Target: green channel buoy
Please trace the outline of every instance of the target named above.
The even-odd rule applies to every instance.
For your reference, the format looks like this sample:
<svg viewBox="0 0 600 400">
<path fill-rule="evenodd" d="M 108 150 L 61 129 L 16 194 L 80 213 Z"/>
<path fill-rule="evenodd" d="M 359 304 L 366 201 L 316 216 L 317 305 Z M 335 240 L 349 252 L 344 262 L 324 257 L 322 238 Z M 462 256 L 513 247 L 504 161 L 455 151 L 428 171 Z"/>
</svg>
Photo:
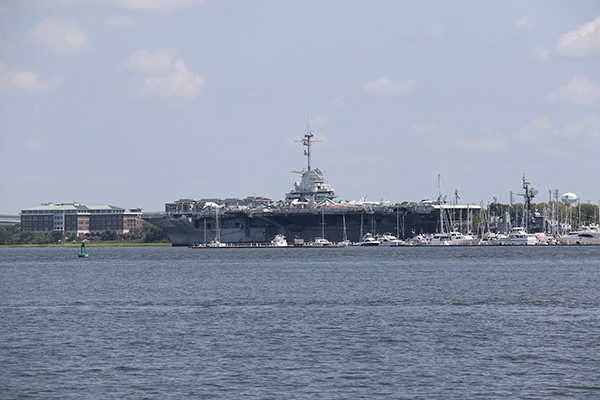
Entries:
<svg viewBox="0 0 600 400">
<path fill-rule="evenodd" d="M 82 241 L 81 244 L 81 250 L 79 254 L 78 253 L 78 257 L 86 257 L 90 256 L 86 253 L 86 249 L 85 242 Z"/>
</svg>

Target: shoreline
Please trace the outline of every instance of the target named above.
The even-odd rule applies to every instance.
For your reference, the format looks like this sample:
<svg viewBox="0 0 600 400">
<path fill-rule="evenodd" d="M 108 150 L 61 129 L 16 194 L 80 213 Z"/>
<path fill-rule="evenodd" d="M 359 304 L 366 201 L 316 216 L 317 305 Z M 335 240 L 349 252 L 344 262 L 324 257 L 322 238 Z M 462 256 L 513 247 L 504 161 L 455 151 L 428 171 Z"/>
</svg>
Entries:
<svg viewBox="0 0 600 400">
<path fill-rule="evenodd" d="M 167 246 L 172 246 L 172 243 L 141 243 L 119 242 L 105 242 L 107 243 L 86 242 L 86 247 L 90 248 L 91 247 L 144 247 Z M 81 248 L 81 243 L 67 243 L 65 244 L 26 244 L 4 245 L 0 245 L 0 248 L 27 248 L 50 247 Z"/>
</svg>

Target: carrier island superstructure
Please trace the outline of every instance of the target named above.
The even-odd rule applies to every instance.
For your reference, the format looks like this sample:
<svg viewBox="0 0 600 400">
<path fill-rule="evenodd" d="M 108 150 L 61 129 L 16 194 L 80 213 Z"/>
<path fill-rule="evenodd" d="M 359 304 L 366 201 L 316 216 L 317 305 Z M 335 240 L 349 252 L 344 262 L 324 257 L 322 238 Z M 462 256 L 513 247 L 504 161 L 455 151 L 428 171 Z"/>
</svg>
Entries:
<svg viewBox="0 0 600 400">
<path fill-rule="evenodd" d="M 413 203 L 392 204 L 388 202 L 370 202 L 365 200 L 346 202 L 336 201 L 335 190 L 326 181 L 324 173 L 311 165 L 311 150 L 314 135 L 309 131 L 300 142 L 305 148 L 304 154 L 307 158 L 307 168 L 294 172 L 300 174 L 301 179 L 295 182 L 291 191 L 286 194 L 285 200 L 275 201 L 262 197 L 248 197 L 244 199 L 183 199 L 166 204 L 164 213 L 143 214 L 146 221 L 163 229 L 170 238 L 173 246 L 186 246 L 196 243 L 206 243 L 217 240 L 223 243 L 245 243 L 270 242 L 277 234 L 284 234 L 288 240 L 301 239 L 309 241 L 317 237 L 324 237 L 333 242 L 349 241 L 358 243 L 366 233 L 391 233 L 402 239 L 423 233 L 433 233 L 439 231 L 440 208 L 449 209 L 456 218 L 466 218 L 468 213 L 479 210 L 479 206 L 447 205 L 440 200 L 436 202 L 428 201 Z"/>
</svg>

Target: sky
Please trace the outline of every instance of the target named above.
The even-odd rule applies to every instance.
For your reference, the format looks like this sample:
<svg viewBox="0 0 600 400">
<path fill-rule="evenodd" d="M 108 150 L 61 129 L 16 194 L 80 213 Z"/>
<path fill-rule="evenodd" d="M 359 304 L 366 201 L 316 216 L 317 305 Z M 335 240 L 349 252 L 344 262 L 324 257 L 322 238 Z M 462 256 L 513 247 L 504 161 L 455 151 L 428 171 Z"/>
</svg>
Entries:
<svg viewBox="0 0 600 400">
<path fill-rule="evenodd" d="M 307 166 L 300 140 L 309 130 L 315 134 L 311 165 L 323 170 L 341 200 L 412 201 L 438 198 L 438 174 L 444 193 L 453 199 L 457 189 L 461 203 L 510 202 L 510 192 L 521 193 L 523 175 L 539 193 L 534 202 L 548 202 L 550 190 L 576 193 L 584 202 L 600 202 L 600 2 L 593 0 L 469 1 L 329 0 L 0 0 L 0 214 L 14 214 L 44 202 L 77 202 L 90 205 L 108 204 L 124 208 L 142 207 L 145 212 L 163 211 L 165 203 L 183 199 L 261 196 L 282 200 L 300 176 L 291 172 Z"/>
</svg>

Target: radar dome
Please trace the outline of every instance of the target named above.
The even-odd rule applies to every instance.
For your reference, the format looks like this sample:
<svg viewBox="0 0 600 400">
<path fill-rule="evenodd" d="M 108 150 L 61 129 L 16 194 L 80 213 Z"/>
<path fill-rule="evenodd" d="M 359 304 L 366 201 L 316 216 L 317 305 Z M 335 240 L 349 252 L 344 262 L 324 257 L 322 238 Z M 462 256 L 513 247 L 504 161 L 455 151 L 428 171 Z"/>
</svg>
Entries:
<svg viewBox="0 0 600 400">
<path fill-rule="evenodd" d="M 562 202 L 572 204 L 572 205 L 578 202 L 578 197 L 576 194 L 572 193 L 566 193 L 562 195 L 561 200 Z"/>
</svg>

